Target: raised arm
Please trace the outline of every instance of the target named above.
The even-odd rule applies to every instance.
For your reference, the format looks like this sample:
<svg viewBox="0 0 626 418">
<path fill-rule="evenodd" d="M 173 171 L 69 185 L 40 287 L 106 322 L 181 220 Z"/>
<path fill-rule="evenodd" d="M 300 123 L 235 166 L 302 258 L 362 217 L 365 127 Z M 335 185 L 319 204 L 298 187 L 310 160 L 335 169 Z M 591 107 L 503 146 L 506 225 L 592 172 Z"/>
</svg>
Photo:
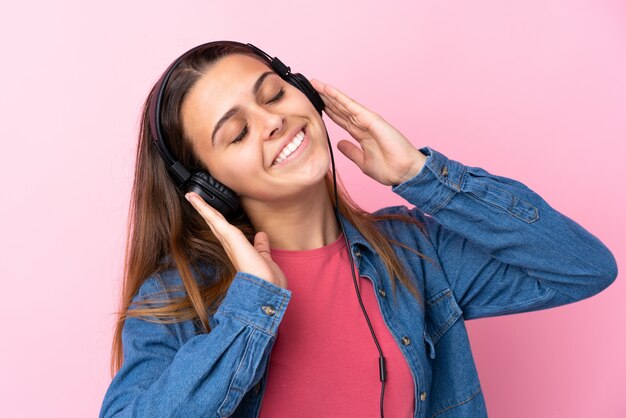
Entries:
<svg viewBox="0 0 626 418">
<path fill-rule="evenodd" d="M 367 175 L 382 184 L 391 185 L 393 190 L 415 206 L 410 212 L 425 223 L 429 231 L 431 244 L 435 247 L 441 265 L 466 319 L 543 309 L 576 301 L 592 296 L 610 285 L 618 275 L 614 256 L 603 243 L 571 219 L 555 210 L 542 198 L 517 180 L 491 174 L 482 168 L 465 166 L 428 147 L 416 149 L 408 139 L 379 115 L 366 108 L 333 86 L 314 79 L 310 82 L 321 96 L 331 119 L 348 132 L 357 143 L 341 139 L 336 147 Z"/>
<path fill-rule="evenodd" d="M 415 206 L 409 213 L 426 223 L 430 239 L 465 319 L 502 315 L 544 309 L 577 301 L 593 296 L 610 285 L 617 277 L 617 266 L 613 254 L 600 240 L 571 219 L 554 209 L 541 197 L 519 181 L 491 174 L 482 168 L 466 166 L 429 147 L 418 150 L 427 156 L 424 166 L 414 177 L 392 187 L 393 191 Z"/>
</svg>

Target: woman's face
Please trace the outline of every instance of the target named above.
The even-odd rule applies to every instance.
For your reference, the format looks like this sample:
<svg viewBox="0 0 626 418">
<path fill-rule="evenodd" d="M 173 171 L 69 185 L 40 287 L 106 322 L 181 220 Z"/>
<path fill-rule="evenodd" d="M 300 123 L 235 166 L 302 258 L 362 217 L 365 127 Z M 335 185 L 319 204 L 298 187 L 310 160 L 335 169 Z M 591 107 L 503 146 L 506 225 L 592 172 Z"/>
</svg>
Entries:
<svg viewBox="0 0 626 418">
<path fill-rule="evenodd" d="M 182 122 L 185 133 L 191 139 L 194 151 L 198 157 L 208 168 L 213 177 L 236 192 L 244 205 L 248 201 L 284 203 L 302 196 L 310 187 L 319 183 L 330 168 L 327 141 L 322 119 L 312 104 L 303 93 L 282 79 L 261 61 L 242 54 L 233 54 L 222 58 L 213 64 L 188 93 L 182 105 Z M 305 136 L 303 142 L 301 133 L 304 129 Z M 292 153 L 286 157 L 287 149 Z"/>
</svg>

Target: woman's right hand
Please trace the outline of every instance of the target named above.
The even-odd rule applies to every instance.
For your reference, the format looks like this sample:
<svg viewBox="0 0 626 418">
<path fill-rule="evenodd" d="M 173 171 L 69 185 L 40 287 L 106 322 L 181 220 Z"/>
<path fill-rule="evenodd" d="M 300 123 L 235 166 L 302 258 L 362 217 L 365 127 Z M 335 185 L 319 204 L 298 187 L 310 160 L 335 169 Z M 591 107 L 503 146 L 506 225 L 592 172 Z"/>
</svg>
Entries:
<svg viewBox="0 0 626 418">
<path fill-rule="evenodd" d="M 215 236 L 219 239 L 229 258 L 237 271 L 245 272 L 254 275 L 283 288 L 287 289 L 287 279 L 279 267 L 272 259 L 270 253 L 269 236 L 264 232 L 256 232 L 253 247 L 243 233 L 236 227 L 228 222 L 221 213 L 206 203 L 200 196 L 193 192 L 189 192 L 185 196 L 207 223 Z"/>
</svg>

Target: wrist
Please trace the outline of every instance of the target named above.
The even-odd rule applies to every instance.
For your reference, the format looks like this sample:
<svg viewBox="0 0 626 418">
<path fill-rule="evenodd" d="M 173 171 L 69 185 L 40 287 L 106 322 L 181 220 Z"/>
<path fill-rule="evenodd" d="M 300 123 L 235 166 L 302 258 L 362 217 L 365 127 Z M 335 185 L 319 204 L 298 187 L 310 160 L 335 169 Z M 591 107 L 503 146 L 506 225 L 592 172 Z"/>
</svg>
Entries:
<svg viewBox="0 0 626 418">
<path fill-rule="evenodd" d="M 413 163 L 408 170 L 406 170 L 404 174 L 400 176 L 394 184 L 398 185 L 414 177 L 419 174 L 424 166 L 427 159 L 427 156 L 420 151 L 416 149 L 415 155 L 413 159 Z"/>
</svg>

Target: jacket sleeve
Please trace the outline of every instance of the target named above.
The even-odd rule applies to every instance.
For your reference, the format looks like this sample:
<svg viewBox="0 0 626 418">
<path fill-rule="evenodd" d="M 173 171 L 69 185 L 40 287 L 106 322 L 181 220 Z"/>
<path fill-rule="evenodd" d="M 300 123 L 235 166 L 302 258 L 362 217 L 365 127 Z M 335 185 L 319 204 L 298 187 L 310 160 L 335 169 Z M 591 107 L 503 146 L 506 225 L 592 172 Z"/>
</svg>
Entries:
<svg viewBox="0 0 626 418">
<path fill-rule="evenodd" d="M 171 417 L 228 416 L 232 414 L 243 397 L 263 375 L 277 331 L 291 296 L 291 292 L 250 274 L 238 272 L 218 309 L 211 319 L 212 331 L 207 334 L 196 334 L 182 344 L 180 323 L 176 324 L 154 323 L 132 317 L 126 319 L 122 334 L 124 363 L 113 379 L 105 395 L 99 417 Z M 164 291 L 157 274 L 146 280 L 133 300 L 144 298 L 154 299 L 154 292 Z"/>
<path fill-rule="evenodd" d="M 555 210 L 542 198 L 519 181 L 491 174 L 482 168 L 466 166 L 429 147 L 419 148 L 427 158 L 424 166 L 413 178 L 391 188 L 416 207 L 408 211 L 411 215 L 424 222 L 442 268 L 465 319 L 472 319 L 540 310 L 574 302 L 593 296 L 609 286 L 617 276 L 617 266 L 613 254 L 600 240 L 571 219 Z"/>
</svg>

